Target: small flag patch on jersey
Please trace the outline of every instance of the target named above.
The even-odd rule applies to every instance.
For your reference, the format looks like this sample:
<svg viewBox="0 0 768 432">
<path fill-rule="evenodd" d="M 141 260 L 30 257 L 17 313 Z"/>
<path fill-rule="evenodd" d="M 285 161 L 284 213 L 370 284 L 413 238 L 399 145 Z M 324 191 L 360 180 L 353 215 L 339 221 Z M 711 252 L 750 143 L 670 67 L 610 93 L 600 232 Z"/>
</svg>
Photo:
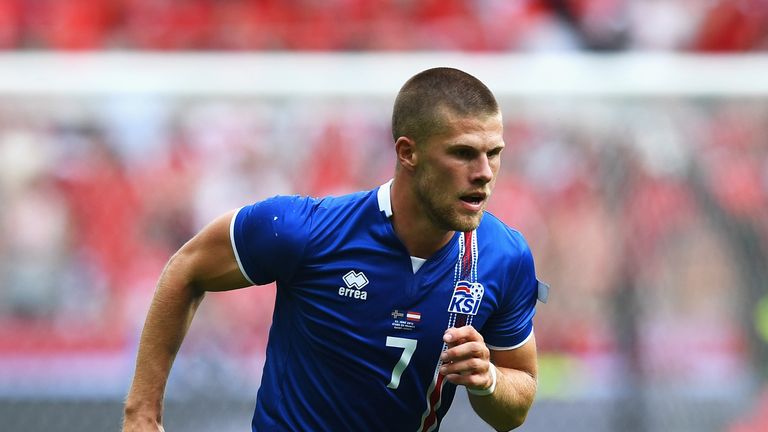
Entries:
<svg viewBox="0 0 768 432">
<path fill-rule="evenodd" d="M 420 321 L 421 317 L 421 313 L 412 311 L 408 311 L 406 315 L 406 319 L 409 321 L 416 321 L 416 322 Z"/>
<path fill-rule="evenodd" d="M 392 322 L 391 324 L 393 329 L 398 330 L 404 330 L 411 331 L 415 329 L 417 324 L 420 322 L 421 316 L 420 312 L 407 311 L 403 309 L 396 309 L 391 311 Z"/>
</svg>

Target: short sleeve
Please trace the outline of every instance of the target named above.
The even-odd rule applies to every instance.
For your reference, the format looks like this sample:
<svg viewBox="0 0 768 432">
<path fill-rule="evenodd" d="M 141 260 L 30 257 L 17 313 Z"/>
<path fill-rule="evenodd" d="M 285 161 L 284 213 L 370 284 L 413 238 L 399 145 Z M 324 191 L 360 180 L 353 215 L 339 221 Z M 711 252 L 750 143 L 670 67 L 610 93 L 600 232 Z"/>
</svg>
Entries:
<svg viewBox="0 0 768 432">
<path fill-rule="evenodd" d="M 230 236 L 234 253 L 243 274 L 252 284 L 261 285 L 277 281 L 290 279 L 296 269 L 304 250 L 311 226 L 312 200 L 308 198 L 295 196 L 277 196 L 254 204 L 243 207 L 233 216 L 230 227 Z"/>
<path fill-rule="evenodd" d="M 484 325 L 482 333 L 488 347 L 492 349 L 505 350 L 517 348 L 527 342 L 533 332 L 533 321 L 538 293 L 538 282 L 535 275 L 534 263 L 530 250 L 523 240 L 523 246 L 517 259 L 517 265 L 510 266 L 512 276 L 506 286 L 502 288 L 499 307 Z"/>
</svg>

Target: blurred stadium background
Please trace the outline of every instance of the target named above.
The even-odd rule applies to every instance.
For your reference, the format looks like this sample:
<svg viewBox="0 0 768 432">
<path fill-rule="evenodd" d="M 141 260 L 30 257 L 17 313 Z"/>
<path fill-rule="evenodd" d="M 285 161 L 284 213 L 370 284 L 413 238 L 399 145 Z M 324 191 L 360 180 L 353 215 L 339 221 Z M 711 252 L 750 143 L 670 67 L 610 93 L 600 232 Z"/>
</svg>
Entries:
<svg viewBox="0 0 768 432">
<path fill-rule="evenodd" d="M 123 399 L 130 381 L 138 336 L 157 277 L 169 255 L 214 215 L 277 193 L 324 195 L 374 187 L 388 179 L 394 166 L 389 129 L 390 106 L 401 83 L 419 70 L 438 65 L 458 66 L 483 79 L 499 97 L 504 112 L 507 149 L 491 210 L 524 233 L 531 244 L 540 277 L 554 286 L 550 303 L 540 308 L 535 322 L 540 352 L 540 392 L 523 431 L 707 431 L 752 432 L 768 430 L 768 73 L 768 3 L 762 0 L 326 0 L 69 0 L 1 0 L 0 9 L 0 285 L 0 429 L 10 431 L 118 431 Z M 173 370 L 167 394 L 166 425 L 168 431 L 247 431 L 260 375 L 274 286 L 207 296 Z M 488 430 L 472 413 L 460 391 L 442 430 Z"/>
</svg>

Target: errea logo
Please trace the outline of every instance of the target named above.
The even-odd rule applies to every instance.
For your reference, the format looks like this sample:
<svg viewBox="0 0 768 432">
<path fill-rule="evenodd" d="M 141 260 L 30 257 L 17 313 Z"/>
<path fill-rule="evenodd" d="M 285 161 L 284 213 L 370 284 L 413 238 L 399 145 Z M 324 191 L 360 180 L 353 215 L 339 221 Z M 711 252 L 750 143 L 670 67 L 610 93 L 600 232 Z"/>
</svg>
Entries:
<svg viewBox="0 0 768 432">
<path fill-rule="evenodd" d="M 338 295 L 340 296 L 364 300 L 367 300 L 367 291 L 362 290 L 369 282 L 367 278 L 363 272 L 358 272 L 351 270 L 343 276 L 343 280 L 346 286 L 347 287 L 339 287 Z"/>
<path fill-rule="evenodd" d="M 348 288 L 353 288 L 360 289 L 366 286 L 369 282 L 365 274 L 361 272 L 350 271 L 344 275 L 343 279 Z"/>
</svg>

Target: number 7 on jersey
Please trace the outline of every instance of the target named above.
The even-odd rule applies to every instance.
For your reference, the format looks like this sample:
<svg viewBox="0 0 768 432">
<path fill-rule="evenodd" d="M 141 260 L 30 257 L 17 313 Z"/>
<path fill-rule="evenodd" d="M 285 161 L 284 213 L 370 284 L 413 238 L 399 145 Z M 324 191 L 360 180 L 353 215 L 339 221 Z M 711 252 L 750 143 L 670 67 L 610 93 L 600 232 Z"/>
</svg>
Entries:
<svg viewBox="0 0 768 432">
<path fill-rule="evenodd" d="M 412 339 L 388 336 L 386 340 L 386 347 L 393 347 L 402 348 L 403 351 L 399 360 L 392 371 L 391 379 L 387 387 L 393 389 L 397 389 L 399 385 L 401 375 L 408 365 L 417 346 L 417 340 Z"/>
</svg>

